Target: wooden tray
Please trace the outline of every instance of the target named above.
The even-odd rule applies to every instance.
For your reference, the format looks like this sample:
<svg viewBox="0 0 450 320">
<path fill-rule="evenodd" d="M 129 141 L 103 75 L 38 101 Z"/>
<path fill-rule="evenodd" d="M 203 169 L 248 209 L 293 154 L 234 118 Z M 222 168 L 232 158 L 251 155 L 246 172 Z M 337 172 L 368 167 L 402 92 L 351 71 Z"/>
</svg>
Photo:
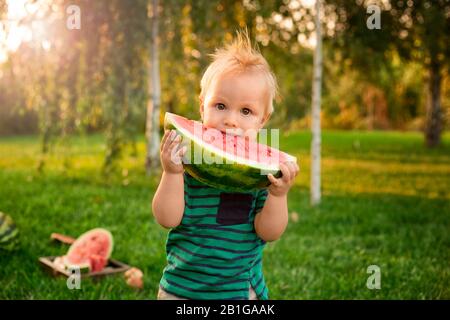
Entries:
<svg viewBox="0 0 450 320">
<path fill-rule="evenodd" d="M 108 263 L 102 271 L 98 272 L 81 273 L 80 276 L 81 278 L 94 277 L 98 277 L 120 273 L 127 271 L 131 267 L 126 264 L 122 262 L 113 259 L 109 259 Z M 63 275 L 68 277 L 72 274 L 66 270 L 57 267 L 53 262 L 57 256 L 50 256 L 48 257 L 43 257 L 39 258 L 39 261 L 45 269 L 49 272 L 54 276 Z"/>
</svg>

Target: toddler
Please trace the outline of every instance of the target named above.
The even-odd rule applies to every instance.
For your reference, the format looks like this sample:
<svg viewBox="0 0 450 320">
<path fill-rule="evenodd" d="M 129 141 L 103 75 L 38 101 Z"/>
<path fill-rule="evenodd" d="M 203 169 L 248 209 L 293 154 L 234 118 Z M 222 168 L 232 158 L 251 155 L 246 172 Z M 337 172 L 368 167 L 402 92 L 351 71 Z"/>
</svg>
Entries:
<svg viewBox="0 0 450 320">
<path fill-rule="evenodd" d="M 173 130 L 165 132 L 161 142 L 160 157 L 163 170 L 162 177 L 152 202 L 153 214 L 160 225 L 170 229 L 166 243 L 167 265 L 164 269 L 159 285 L 158 299 L 269 299 L 268 290 L 264 278 L 262 266 L 262 253 L 266 242 L 277 240 L 285 230 L 288 220 L 287 195 L 299 170 L 296 163 L 286 162 L 279 165 L 283 176 L 277 179 L 269 173 L 270 186 L 266 189 L 244 193 L 231 193 L 208 186 L 198 181 L 184 171 L 181 160 L 186 151 L 181 143 L 181 137 Z M 236 135 L 247 136 L 253 140 L 257 139 L 255 132 L 264 127 L 273 112 L 273 102 L 277 89 L 276 80 L 265 58 L 253 48 L 246 32 L 238 34 L 232 43 L 216 51 L 213 61 L 206 70 L 201 81 L 200 112 L 203 125 Z"/>
</svg>

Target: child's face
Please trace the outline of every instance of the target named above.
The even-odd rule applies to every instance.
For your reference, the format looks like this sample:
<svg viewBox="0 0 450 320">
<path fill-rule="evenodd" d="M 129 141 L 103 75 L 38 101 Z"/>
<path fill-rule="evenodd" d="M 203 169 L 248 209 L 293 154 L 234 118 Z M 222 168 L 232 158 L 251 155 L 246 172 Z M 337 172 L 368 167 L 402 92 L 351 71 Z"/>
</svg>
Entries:
<svg viewBox="0 0 450 320">
<path fill-rule="evenodd" d="M 242 72 L 238 74 L 232 73 L 218 76 L 210 85 L 201 104 L 200 110 L 204 126 L 215 128 L 224 132 L 231 133 L 236 135 L 247 136 L 252 140 L 256 140 L 256 134 L 264 125 L 270 116 L 266 112 L 266 105 L 268 98 L 268 91 L 267 84 L 262 75 L 255 72 Z"/>
</svg>

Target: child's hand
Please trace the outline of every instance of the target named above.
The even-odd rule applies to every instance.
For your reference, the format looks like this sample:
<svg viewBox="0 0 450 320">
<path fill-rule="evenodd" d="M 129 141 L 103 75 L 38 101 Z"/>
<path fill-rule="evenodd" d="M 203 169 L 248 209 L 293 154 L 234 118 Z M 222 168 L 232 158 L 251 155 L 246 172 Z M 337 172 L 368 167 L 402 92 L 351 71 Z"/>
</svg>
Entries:
<svg viewBox="0 0 450 320">
<path fill-rule="evenodd" d="M 186 151 L 186 147 L 179 148 L 182 139 L 180 135 L 177 135 L 175 130 L 167 130 L 162 139 L 160 151 L 160 155 L 162 167 L 165 172 L 174 174 L 183 173 L 183 167 L 181 159 L 184 155 Z"/>
<path fill-rule="evenodd" d="M 280 168 L 283 176 L 277 179 L 271 174 L 268 175 L 268 178 L 271 183 L 269 187 L 269 193 L 275 196 L 282 196 L 286 195 L 293 184 L 294 180 L 297 175 L 299 171 L 298 165 L 294 162 L 285 162 L 280 164 Z"/>
</svg>

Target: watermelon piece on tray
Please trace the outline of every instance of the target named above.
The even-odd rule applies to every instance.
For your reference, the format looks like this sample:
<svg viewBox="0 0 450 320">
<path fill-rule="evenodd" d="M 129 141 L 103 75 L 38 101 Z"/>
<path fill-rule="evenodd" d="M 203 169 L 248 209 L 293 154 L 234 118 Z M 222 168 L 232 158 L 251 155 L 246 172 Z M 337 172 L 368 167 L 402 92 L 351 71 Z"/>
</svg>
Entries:
<svg viewBox="0 0 450 320">
<path fill-rule="evenodd" d="M 70 247 L 66 255 L 55 259 L 55 265 L 62 269 L 77 267 L 83 272 L 87 271 L 92 272 L 101 272 L 107 264 L 113 249 L 113 238 L 111 234 L 107 229 L 97 228 L 89 231 L 81 235 Z"/>
<path fill-rule="evenodd" d="M 202 123 L 182 117 L 166 111 L 164 123 L 165 130 L 175 129 L 182 137 L 182 144 L 188 148 L 182 160 L 185 170 L 196 179 L 210 186 L 233 192 L 247 192 L 265 188 L 271 184 L 266 174 L 272 173 L 277 178 L 281 177 L 280 163 L 287 161 L 297 162 L 296 157 L 264 144 L 252 141 L 245 137 L 226 133 L 214 128 L 205 127 Z"/>
</svg>

